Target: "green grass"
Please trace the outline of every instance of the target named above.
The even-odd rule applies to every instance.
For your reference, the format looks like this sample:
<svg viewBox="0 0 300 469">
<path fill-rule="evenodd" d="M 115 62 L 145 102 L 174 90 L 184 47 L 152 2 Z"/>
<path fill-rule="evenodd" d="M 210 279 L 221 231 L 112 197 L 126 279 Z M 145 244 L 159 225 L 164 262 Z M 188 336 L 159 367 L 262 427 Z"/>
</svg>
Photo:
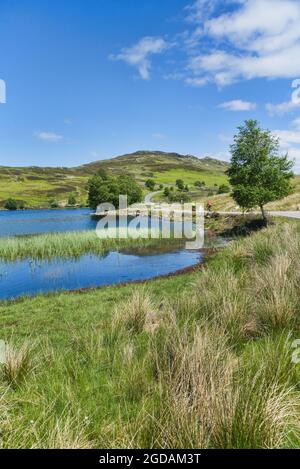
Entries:
<svg viewBox="0 0 300 469">
<path fill-rule="evenodd" d="M 60 293 L 0 303 L 1 338 L 10 344 L 10 356 L 0 370 L 0 447 L 52 447 L 83 448 L 87 447 L 230 448 L 271 448 L 300 447 L 299 431 L 300 365 L 292 362 L 293 340 L 299 338 L 300 324 L 299 279 L 300 232 L 298 224 L 281 223 L 237 241 L 210 259 L 205 269 L 193 273 L 152 281 L 144 285 L 113 286 L 81 293 Z"/>
<path fill-rule="evenodd" d="M 85 204 L 87 196 L 86 186 L 88 178 L 86 176 L 74 175 L 70 170 L 70 174 L 55 168 L 47 171 L 42 168 L 35 169 L 33 168 L 22 168 L 18 169 L 12 168 L 0 168 L 0 204 L 9 198 L 13 198 L 20 201 L 24 201 L 27 207 L 49 207 L 49 202 L 53 199 L 65 204 L 67 203 L 68 195 L 74 194 L 78 204 Z"/>
<path fill-rule="evenodd" d="M 103 255 L 110 251 L 132 250 L 137 251 L 144 251 L 148 249 L 162 250 L 181 246 L 182 242 L 178 239 L 172 239 L 132 238 L 113 238 L 101 239 L 97 236 L 96 231 L 90 231 L 59 233 L 55 233 L 24 237 L 4 237 L 0 238 L 0 260 L 5 261 L 12 261 L 29 258 L 41 260 L 55 258 L 77 258 L 85 254 L 90 254 Z"/>
<path fill-rule="evenodd" d="M 225 174 L 219 172 L 213 171 L 202 172 L 195 170 L 187 170 L 183 167 L 184 168 L 172 169 L 164 173 L 154 172 L 153 178 L 157 183 L 170 184 L 175 186 L 176 179 L 183 179 L 185 184 L 192 185 L 197 181 L 204 181 L 207 186 L 214 186 L 214 183 L 218 185 L 228 183 L 228 180 Z"/>
</svg>

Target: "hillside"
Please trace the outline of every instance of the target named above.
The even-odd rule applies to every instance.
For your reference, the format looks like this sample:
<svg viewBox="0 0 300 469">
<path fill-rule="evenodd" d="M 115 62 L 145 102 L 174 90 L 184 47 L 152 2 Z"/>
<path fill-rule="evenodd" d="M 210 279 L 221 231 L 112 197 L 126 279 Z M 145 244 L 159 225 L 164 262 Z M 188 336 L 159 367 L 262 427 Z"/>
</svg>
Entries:
<svg viewBox="0 0 300 469">
<path fill-rule="evenodd" d="M 208 157 L 200 159 L 191 155 L 182 155 L 175 153 L 140 151 L 131 154 L 127 154 L 111 159 L 98 161 L 72 168 L 60 167 L 56 168 L 46 167 L 0 167 L 0 207 L 10 197 L 24 201 L 27 207 L 48 207 L 50 202 L 54 200 L 61 204 L 66 204 L 69 195 L 74 194 L 79 204 L 84 204 L 86 200 L 86 186 L 88 178 L 97 172 L 100 168 L 104 168 L 116 175 L 126 174 L 134 176 L 143 187 L 146 178 L 152 178 L 159 184 L 174 184 L 177 178 L 182 178 L 187 184 L 192 184 L 197 180 L 205 181 L 207 186 L 218 185 L 226 181 L 225 170 L 229 167 L 227 163 Z"/>
</svg>

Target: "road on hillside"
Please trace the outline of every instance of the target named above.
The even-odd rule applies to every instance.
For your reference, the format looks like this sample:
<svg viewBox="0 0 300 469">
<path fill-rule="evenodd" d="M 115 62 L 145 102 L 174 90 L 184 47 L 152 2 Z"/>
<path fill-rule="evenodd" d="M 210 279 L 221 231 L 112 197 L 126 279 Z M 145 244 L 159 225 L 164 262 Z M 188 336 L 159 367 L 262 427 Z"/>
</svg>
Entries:
<svg viewBox="0 0 300 469">
<path fill-rule="evenodd" d="M 147 204 L 151 203 L 152 196 L 153 198 L 155 195 L 160 193 L 162 191 L 153 191 L 155 192 L 151 192 L 146 195 L 144 201 L 145 204 Z"/>
</svg>

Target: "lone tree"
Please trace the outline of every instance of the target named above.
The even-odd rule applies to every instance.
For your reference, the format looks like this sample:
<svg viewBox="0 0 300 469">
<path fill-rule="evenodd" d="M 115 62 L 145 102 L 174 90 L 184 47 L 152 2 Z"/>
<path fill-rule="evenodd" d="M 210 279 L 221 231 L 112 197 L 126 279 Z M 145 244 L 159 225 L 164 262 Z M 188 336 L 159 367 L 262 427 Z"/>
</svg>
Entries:
<svg viewBox="0 0 300 469">
<path fill-rule="evenodd" d="M 254 120 L 247 120 L 244 124 L 238 128 L 239 132 L 234 138 L 234 143 L 231 147 L 231 165 L 227 172 L 231 184 L 233 188 L 233 198 L 243 209 L 251 209 L 257 206 L 261 209 L 263 220 L 267 221 L 264 205 L 270 202 L 286 197 L 291 192 L 291 186 L 290 182 L 293 175 L 292 169 L 295 162 L 288 160 L 288 155 L 282 156 L 279 153 L 279 140 L 273 136 L 269 130 L 264 130 L 260 128 L 258 122 Z"/>
</svg>

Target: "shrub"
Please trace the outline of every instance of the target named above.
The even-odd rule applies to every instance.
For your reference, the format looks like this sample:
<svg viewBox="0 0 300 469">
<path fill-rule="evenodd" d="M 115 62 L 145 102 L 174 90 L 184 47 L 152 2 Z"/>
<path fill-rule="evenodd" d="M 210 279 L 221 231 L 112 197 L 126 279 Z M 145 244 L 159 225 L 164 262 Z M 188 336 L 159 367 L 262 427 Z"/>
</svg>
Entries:
<svg viewBox="0 0 300 469">
<path fill-rule="evenodd" d="M 230 191 L 230 187 L 228 185 L 224 184 L 223 184 L 219 186 L 218 193 L 221 194 L 229 193 Z"/>
<path fill-rule="evenodd" d="M 145 186 L 151 191 L 153 191 L 155 187 L 155 185 L 156 185 L 154 180 L 152 179 L 147 179 L 146 183 L 145 181 Z"/>
<path fill-rule="evenodd" d="M 18 208 L 18 203 L 15 199 L 11 198 L 7 199 L 4 205 L 4 207 L 8 210 L 17 210 Z"/>
<path fill-rule="evenodd" d="M 77 201 L 75 195 L 71 194 L 68 198 L 68 205 L 74 206 L 75 204 L 76 206 Z"/>
</svg>

